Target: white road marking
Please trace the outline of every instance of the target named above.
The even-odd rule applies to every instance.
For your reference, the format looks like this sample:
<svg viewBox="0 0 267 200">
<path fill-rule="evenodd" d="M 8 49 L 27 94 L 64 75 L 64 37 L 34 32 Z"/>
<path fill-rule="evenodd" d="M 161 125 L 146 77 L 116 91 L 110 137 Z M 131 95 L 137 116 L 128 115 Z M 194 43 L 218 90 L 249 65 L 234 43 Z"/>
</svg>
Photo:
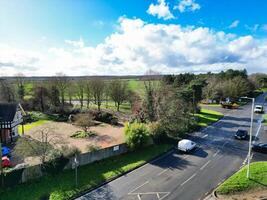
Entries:
<svg viewBox="0 0 267 200">
<path fill-rule="evenodd" d="M 158 200 L 162 200 L 163 199 L 171 193 L 169 192 L 145 192 L 141 193 L 133 193 L 128 195 L 137 195 L 138 199 L 138 200 L 142 200 L 141 197 L 141 195 L 156 195 L 158 199 Z M 160 194 L 164 196 L 160 197 Z"/>
<path fill-rule="evenodd" d="M 257 138 L 261 128 L 262 124 L 260 124 L 255 136 L 255 137 L 252 143 L 253 145 L 255 142 L 256 137 Z"/>
<path fill-rule="evenodd" d="M 215 158 L 220 151 L 221 150 L 217 150 L 215 154 L 214 153 L 213 158 L 214 156 Z"/>
<path fill-rule="evenodd" d="M 228 142 L 227 141 L 223 143 L 225 144 L 222 145 L 223 148 Z"/>
<path fill-rule="evenodd" d="M 138 199 L 139 200 L 141 200 L 141 198 L 139 194 L 137 195 Z"/>
<path fill-rule="evenodd" d="M 199 169 L 202 170 L 212 161 L 210 160 Z"/>
<path fill-rule="evenodd" d="M 208 137 L 208 134 L 205 134 L 205 135 L 201 137 L 204 138 Z"/>
<path fill-rule="evenodd" d="M 196 173 L 193 174 L 193 175 L 184 182 L 180 185 L 182 186 L 196 176 Z"/>
<path fill-rule="evenodd" d="M 137 187 L 128 194 L 133 194 L 133 192 L 137 190 L 146 184 L 150 182 L 148 181 L 146 181 L 146 182 Z"/>
<path fill-rule="evenodd" d="M 164 170 L 163 170 L 159 173 L 156 175 L 159 176 L 166 172 L 167 170 L 168 172 L 168 168 Z"/>
</svg>

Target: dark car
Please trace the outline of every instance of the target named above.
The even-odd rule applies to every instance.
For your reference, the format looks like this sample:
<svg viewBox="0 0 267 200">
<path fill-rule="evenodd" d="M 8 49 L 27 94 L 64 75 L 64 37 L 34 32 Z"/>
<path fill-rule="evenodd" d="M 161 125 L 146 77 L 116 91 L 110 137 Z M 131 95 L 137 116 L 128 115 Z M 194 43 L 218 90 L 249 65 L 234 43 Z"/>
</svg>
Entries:
<svg viewBox="0 0 267 200">
<path fill-rule="evenodd" d="M 242 140 L 247 139 L 248 134 L 249 133 L 245 130 L 238 129 L 236 133 L 235 134 L 235 139 L 237 139 Z"/>
<path fill-rule="evenodd" d="M 266 153 L 267 153 L 267 143 L 257 143 L 259 144 L 254 144 L 252 147 L 253 150 L 257 152 Z"/>
</svg>

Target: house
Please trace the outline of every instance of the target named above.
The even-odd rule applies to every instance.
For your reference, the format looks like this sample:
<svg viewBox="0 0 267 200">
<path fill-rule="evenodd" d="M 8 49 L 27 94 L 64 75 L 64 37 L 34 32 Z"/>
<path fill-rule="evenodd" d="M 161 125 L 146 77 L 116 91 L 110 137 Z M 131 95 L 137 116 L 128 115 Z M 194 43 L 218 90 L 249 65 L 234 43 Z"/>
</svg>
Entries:
<svg viewBox="0 0 267 200">
<path fill-rule="evenodd" d="M 23 122 L 23 118 L 22 114 L 25 113 L 20 104 L 14 103 L 0 103 L 0 142 L 5 144 L 13 142 L 13 141 L 17 136 L 18 138 L 18 125 L 22 124 Z"/>
</svg>

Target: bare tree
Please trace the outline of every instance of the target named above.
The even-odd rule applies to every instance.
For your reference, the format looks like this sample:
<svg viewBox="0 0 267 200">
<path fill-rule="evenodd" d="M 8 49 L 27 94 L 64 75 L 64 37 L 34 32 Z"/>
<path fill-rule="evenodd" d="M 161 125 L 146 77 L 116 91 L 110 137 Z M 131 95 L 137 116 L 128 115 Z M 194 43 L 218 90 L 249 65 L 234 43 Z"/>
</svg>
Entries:
<svg viewBox="0 0 267 200">
<path fill-rule="evenodd" d="M 12 85 L 9 81 L 2 79 L 0 79 L 0 101 L 7 102 L 14 102 L 15 100 L 15 94 L 14 89 Z"/>
<path fill-rule="evenodd" d="M 88 114 L 80 114 L 76 115 L 74 121 L 75 119 L 75 123 L 78 127 L 79 126 L 86 132 L 88 132 L 89 128 L 90 127 L 94 125 L 94 123 L 93 118 L 91 114 L 87 113 Z"/>
<path fill-rule="evenodd" d="M 111 99 L 114 101 L 117 108 L 117 111 L 119 111 L 120 107 L 121 104 L 126 100 L 127 96 L 127 85 L 126 81 L 118 80 L 120 79 L 116 79 L 112 81 L 111 80 L 109 87 L 109 91 Z"/>
<path fill-rule="evenodd" d="M 86 96 L 87 108 L 89 108 L 90 101 L 91 95 L 91 87 L 90 82 L 91 81 L 87 80 L 85 82 L 85 92 Z"/>
<path fill-rule="evenodd" d="M 103 80 L 99 79 L 94 79 L 92 80 L 91 81 L 91 88 L 92 94 L 94 98 L 95 103 L 98 107 L 99 112 L 100 110 L 100 108 L 103 100 L 105 88 L 105 82 Z"/>
<path fill-rule="evenodd" d="M 47 106 L 49 95 L 49 93 L 46 87 L 42 84 L 34 86 L 33 91 L 33 98 L 34 106 L 37 106 L 39 110 L 40 109 L 43 113 L 45 110 L 45 109 L 48 105 Z"/>
<path fill-rule="evenodd" d="M 79 100 L 81 109 L 83 108 L 84 100 L 84 96 L 85 90 L 84 81 L 82 80 L 78 80 L 76 84 L 77 92 L 76 92 L 78 100 Z"/>
<path fill-rule="evenodd" d="M 71 81 L 70 80 L 67 88 L 67 92 L 69 100 L 69 104 L 72 104 L 72 100 L 75 93 L 74 90 L 74 83 Z"/>
<path fill-rule="evenodd" d="M 49 161 L 49 157 L 56 149 L 54 148 L 61 144 L 62 144 L 62 139 L 51 130 L 46 128 L 32 134 L 32 137 L 28 136 L 24 136 L 20 137 L 16 143 L 16 145 L 14 151 L 15 154 L 20 156 L 23 157 L 35 156 L 39 157 L 42 165 L 45 161 Z"/>
<path fill-rule="evenodd" d="M 61 104 L 63 108 L 64 107 L 65 101 L 65 94 L 69 83 L 69 79 L 68 78 L 65 74 L 61 73 L 57 73 L 55 77 L 54 78 L 54 82 L 59 91 L 61 100 Z"/>
</svg>

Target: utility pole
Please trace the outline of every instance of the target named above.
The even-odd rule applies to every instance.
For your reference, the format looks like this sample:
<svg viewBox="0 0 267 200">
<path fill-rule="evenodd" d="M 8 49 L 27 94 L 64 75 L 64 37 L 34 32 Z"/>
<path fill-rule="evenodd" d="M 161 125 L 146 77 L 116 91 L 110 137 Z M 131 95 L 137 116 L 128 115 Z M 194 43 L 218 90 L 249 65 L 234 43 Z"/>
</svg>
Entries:
<svg viewBox="0 0 267 200">
<path fill-rule="evenodd" d="M 251 118 L 250 133 L 249 145 L 248 160 L 247 173 L 247 177 L 249 180 L 250 174 L 250 164 L 251 156 L 252 140 L 252 133 L 253 121 L 254 115 L 253 117 L 254 113 L 254 110 L 255 98 L 252 98 L 252 103 Z"/>
</svg>

